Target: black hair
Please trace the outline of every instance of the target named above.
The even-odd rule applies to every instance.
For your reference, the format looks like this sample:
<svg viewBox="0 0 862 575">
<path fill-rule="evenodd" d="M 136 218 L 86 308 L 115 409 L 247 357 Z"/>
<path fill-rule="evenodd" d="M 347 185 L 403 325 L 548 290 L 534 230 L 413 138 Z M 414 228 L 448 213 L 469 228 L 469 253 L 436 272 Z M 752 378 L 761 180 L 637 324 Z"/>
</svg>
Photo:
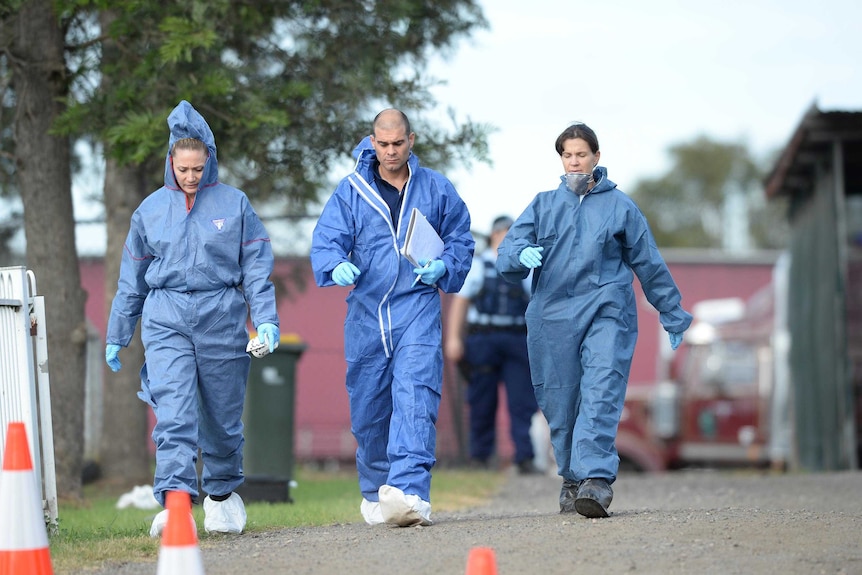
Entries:
<svg viewBox="0 0 862 575">
<path fill-rule="evenodd" d="M 562 156 L 564 143 L 568 140 L 580 138 L 587 142 L 592 152 L 595 153 L 599 151 L 599 145 L 597 137 L 594 131 L 585 124 L 577 122 L 570 125 L 557 137 L 555 144 L 555 148 L 558 155 Z"/>
</svg>

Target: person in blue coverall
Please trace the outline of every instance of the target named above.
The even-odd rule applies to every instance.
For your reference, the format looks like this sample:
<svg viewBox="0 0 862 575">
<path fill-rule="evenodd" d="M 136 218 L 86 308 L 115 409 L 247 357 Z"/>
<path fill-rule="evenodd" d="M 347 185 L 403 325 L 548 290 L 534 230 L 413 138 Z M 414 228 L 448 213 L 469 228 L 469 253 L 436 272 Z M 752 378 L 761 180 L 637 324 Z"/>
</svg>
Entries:
<svg viewBox="0 0 862 575">
<path fill-rule="evenodd" d="M 436 425 L 442 390 L 441 301 L 439 290 L 451 293 L 459 291 L 471 266 L 474 247 L 469 212 L 452 184 L 442 174 L 421 166 L 412 149 L 415 137 L 405 114 L 392 108 L 379 113 L 372 124 L 372 135 L 363 139 L 354 151 L 355 169 L 341 181 L 326 203 L 313 232 L 310 258 L 317 286 L 353 286 L 348 296 L 344 332 L 346 375 L 352 431 L 357 442 L 356 462 L 361 495 L 360 513 L 368 524 L 431 525 L 430 482 L 435 461 Z M 412 209 L 417 207 L 442 238 L 445 247 L 440 257 L 414 267 L 401 253 Z"/>
<path fill-rule="evenodd" d="M 554 143 L 565 173 L 557 189 L 538 194 L 518 218 L 498 249 L 497 270 L 509 281 L 518 282 L 533 270 L 532 298 L 526 312 L 530 366 L 538 404 L 548 420 L 555 457 L 563 483 L 559 500 L 561 513 L 576 512 L 587 517 L 607 517 L 619 464 L 615 441 L 637 336 L 637 313 L 632 271 L 638 278 L 648 302 L 659 312 L 660 323 L 669 334 L 671 348 L 676 350 L 693 317 L 681 307 L 681 295 L 657 247 L 645 217 L 633 201 L 609 180 L 606 168 L 598 166 L 600 155 L 598 140 L 593 130 L 579 122 L 566 128 Z"/>
<path fill-rule="evenodd" d="M 204 501 L 206 531 L 238 533 L 245 529 L 246 513 L 241 497 L 233 491 L 242 484 L 243 428 L 241 417 L 250 362 L 246 349 L 249 339 L 247 324 L 249 313 L 261 342 L 267 343 L 272 353 L 280 338 L 274 286 L 270 279 L 274 263 L 270 238 L 244 192 L 220 182 L 214 137 L 204 118 L 187 101 L 181 101 L 167 117 L 170 133 L 163 186 L 148 196 L 134 212 L 122 256 L 117 292 L 112 303 L 106 335 L 106 363 L 115 372 L 121 368 L 118 351 L 129 344 L 140 318 L 145 355 L 139 397 L 153 408 L 156 421 L 152 436 L 157 449 L 153 493 L 163 507 L 167 491 L 176 490 L 198 497 L 197 454 L 199 448 L 203 458 L 201 487 L 208 495 Z M 149 535 L 159 537 L 168 517 L 165 509 L 154 518 Z"/>
</svg>

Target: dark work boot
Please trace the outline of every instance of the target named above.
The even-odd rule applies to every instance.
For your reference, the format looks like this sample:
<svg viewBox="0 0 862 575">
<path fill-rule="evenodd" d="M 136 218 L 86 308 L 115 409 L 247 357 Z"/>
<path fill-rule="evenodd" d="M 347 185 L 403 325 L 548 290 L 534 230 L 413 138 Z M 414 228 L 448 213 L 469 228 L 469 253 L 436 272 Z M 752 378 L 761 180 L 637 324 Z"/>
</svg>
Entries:
<svg viewBox="0 0 862 575">
<path fill-rule="evenodd" d="M 613 498 L 613 491 L 610 485 L 605 479 L 597 478 L 589 478 L 580 483 L 575 502 L 575 508 L 578 513 L 586 517 L 593 518 L 603 518 L 609 516 L 608 509 Z"/>
<path fill-rule="evenodd" d="M 560 507 L 560 513 L 576 513 L 575 501 L 577 496 L 579 486 L 579 482 L 576 481 L 564 480 L 562 486 L 559 499 Z"/>
</svg>

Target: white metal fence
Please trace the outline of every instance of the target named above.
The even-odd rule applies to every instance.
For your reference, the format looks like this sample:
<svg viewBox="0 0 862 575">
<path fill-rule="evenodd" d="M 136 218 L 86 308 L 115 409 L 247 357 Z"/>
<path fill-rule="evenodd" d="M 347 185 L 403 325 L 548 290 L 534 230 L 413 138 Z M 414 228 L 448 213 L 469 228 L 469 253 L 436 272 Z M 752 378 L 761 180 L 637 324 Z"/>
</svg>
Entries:
<svg viewBox="0 0 862 575">
<path fill-rule="evenodd" d="M 21 420 L 25 425 L 37 480 L 42 489 L 44 513 L 52 525 L 57 523 L 57 498 L 47 350 L 47 332 L 44 297 L 37 294 L 34 274 L 22 266 L 0 267 L 0 462 L 5 448 L 8 423 Z"/>
</svg>

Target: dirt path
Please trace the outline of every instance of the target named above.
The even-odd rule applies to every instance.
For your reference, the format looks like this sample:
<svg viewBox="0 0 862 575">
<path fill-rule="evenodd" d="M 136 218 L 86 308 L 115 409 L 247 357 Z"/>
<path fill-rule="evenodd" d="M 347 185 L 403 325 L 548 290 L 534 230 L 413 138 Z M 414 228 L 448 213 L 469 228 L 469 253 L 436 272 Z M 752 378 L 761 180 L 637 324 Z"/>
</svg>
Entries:
<svg viewBox="0 0 862 575">
<path fill-rule="evenodd" d="M 202 550 L 207 575 L 268 574 L 313 575 L 464 574 L 468 552 L 475 546 L 493 547 L 500 575 L 529 574 L 551 575 L 636 573 L 647 574 L 862 574 L 862 472 L 772 475 L 749 472 L 703 472 L 626 476 L 617 480 L 611 518 L 596 520 L 558 513 L 559 480 L 555 477 L 524 477 L 512 474 L 500 495 L 485 506 L 460 513 L 433 514 L 434 526 L 402 529 L 361 523 L 283 530 L 207 541 Z M 155 572 L 155 563 L 119 566 L 103 572 L 119 575 L 150 575 Z"/>
</svg>

